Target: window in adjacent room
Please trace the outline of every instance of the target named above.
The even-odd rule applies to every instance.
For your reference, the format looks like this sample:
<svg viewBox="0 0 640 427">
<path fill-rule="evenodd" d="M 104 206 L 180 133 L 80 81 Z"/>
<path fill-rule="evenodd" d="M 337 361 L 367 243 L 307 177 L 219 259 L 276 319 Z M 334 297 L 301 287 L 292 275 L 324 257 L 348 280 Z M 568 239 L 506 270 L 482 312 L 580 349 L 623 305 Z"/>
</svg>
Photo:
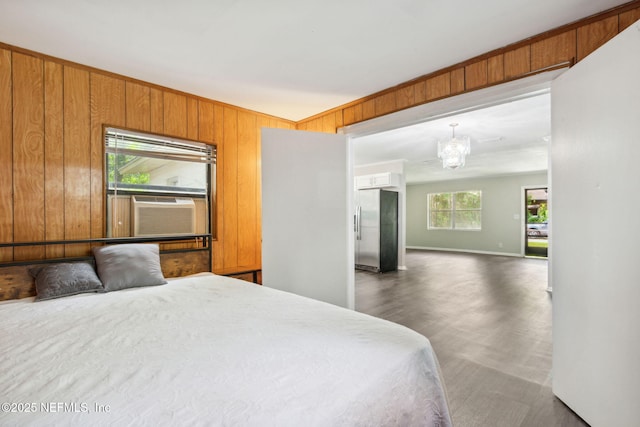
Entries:
<svg viewBox="0 0 640 427">
<path fill-rule="evenodd" d="M 428 229 L 435 230 L 481 230 L 482 195 L 482 191 L 462 191 L 460 192 L 438 193 L 432 193 L 428 194 Z"/>
<path fill-rule="evenodd" d="M 213 203 L 216 150 L 215 146 L 199 142 L 109 127 L 105 129 L 105 166 L 107 203 L 107 237 L 164 236 L 210 233 Z"/>
</svg>

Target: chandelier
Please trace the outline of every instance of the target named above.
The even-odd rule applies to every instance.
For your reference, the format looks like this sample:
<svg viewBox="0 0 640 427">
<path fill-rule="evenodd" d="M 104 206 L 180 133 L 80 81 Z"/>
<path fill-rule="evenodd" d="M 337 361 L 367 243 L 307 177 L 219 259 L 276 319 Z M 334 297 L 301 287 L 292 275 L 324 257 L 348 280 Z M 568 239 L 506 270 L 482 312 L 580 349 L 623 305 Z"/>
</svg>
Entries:
<svg viewBox="0 0 640 427">
<path fill-rule="evenodd" d="M 456 169 L 465 166 L 465 156 L 470 153 L 470 140 L 468 136 L 463 136 L 455 137 L 455 128 L 459 123 L 453 123 L 449 125 L 452 127 L 452 136 L 450 140 L 444 141 L 438 141 L 438 158 L 442 160 L 443 164 L 443 168 Z"/>
</svg>

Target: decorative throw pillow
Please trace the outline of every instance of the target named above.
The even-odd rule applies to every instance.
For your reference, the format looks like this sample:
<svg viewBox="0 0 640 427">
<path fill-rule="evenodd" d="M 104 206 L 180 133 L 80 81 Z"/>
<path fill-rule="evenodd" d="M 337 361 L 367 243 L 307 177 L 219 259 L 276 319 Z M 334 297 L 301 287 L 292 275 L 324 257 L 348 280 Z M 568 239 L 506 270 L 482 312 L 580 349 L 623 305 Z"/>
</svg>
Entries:
<svg viewBox="0 0 640 427">
<path fill-rule="evenodd" d="M 28 271 L 35 278 L 36 292 L 37 294 L 35 300 L 40 301 L 83 293 L 98 292 L 104 292 L 103 286 L 98 277 L 92 265 L 81 262 L 76 263 L 63 263 L 53 264 L 32 268 Z"/>
<path fill-rule="evenodd" d="M 127 288 L 159 285 L 167 283 L 161 269 L 158 244 L 120 244 L 92 248 L 96 263 L 98 275 L 103 284 L 105 291 L 113 291 Z"/>
</svg>

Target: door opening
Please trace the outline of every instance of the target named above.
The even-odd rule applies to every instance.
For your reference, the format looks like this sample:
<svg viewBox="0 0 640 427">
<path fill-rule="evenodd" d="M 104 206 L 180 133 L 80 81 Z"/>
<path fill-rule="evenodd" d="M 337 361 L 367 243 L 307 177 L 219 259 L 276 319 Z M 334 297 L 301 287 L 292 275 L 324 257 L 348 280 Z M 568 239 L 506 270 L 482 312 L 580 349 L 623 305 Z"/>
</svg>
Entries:
<svg viewBox="0 0 640 427">
<path fill-rule="evenodd" d="M 548 203 L 548 191 L 547 187 L 541 187 L 539 188 L 530 188 L 524 189 L 525 211 L 526 218 L 524 231 L 525 239 L 525 256 L 529 256 L 548 257 L 548 222 L 549 218 Z"/>
</svg>

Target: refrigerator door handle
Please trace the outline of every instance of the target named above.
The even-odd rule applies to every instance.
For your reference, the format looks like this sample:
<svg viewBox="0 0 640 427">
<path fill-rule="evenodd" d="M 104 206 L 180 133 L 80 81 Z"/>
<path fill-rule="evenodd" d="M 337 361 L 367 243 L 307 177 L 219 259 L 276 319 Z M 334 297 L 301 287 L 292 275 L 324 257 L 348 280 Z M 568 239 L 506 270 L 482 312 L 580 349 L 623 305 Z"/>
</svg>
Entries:
<svg viewBox="0 0 640 427">
<path fill-rule="evenodd" d="M 355 224 L 356 240 L 361 240 L 361 226 L 360 222 L 361 210 L 361 206 L 356 206 Z"/>
</svg>

